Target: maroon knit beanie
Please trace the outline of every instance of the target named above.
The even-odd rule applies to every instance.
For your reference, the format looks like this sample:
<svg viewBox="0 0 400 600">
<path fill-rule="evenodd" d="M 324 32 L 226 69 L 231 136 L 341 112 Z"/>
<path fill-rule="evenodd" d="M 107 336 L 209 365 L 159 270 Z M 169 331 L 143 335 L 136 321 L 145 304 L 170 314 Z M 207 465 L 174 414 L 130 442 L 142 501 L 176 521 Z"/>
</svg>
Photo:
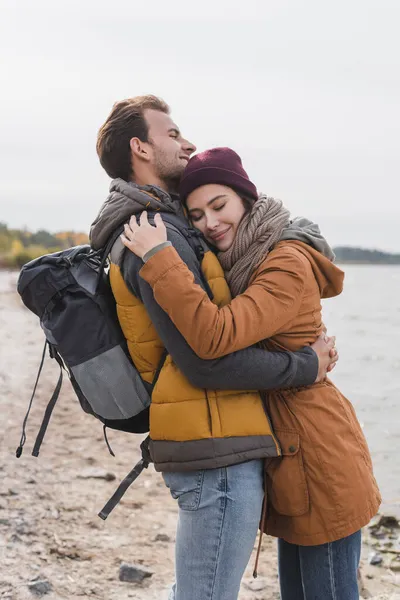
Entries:
<svg viewBox="0 0 400 600">
<path fill-rule="evenodd" d="M 247 197 L 257 200 L 258 196 L 256 187 L 250 180 L 242 165 L 242 161 L 238 154 L 231 149 L 226 147 L 221 147 L 207 150 L 194 156 L 188 163 L 180 183 L 179 191 L 182 201 L 185 201 L 188 195 L 198 187 L 209 184 L 218 184 L 227 186 L 233 188 L 237 193 L 241 193 Z"/>
</svg>

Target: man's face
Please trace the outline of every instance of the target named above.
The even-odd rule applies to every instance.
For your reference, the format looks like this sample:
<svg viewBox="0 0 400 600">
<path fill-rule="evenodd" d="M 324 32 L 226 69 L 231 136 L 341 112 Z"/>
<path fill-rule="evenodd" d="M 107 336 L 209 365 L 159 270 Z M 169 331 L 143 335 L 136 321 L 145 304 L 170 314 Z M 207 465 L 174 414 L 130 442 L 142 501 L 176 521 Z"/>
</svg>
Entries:
<svg viewBox="0 0 400 600">
<path fill-rule="evenodd" d="M 149 142 L 151 149 L 151 162 L 155 172 L 155 175 L 167 185 L 169 189 L 176 189 L 191 155 L 196 149 L 195 145 L 183 138 L 178 128 L 169 115 L 157 110 L 149 109 L 144 110 L 144 117 L 148 125 L 149 131 Z"/>
</svg>

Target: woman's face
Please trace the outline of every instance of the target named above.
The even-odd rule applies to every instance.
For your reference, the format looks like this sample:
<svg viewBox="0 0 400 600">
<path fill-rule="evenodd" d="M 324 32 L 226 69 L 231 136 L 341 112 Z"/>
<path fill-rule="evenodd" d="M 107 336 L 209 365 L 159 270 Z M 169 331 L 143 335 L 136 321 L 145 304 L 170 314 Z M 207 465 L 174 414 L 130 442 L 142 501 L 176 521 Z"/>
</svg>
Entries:
<svg viewBox="0 0 400 600">
<path fill-rule="evenodd" d="M 217 184 L 208 184 L 194 190 L 187 198 L 187 204 L 189 216 L 195 227 L 199 229 L 207 240 L 220 251 L 225 251 L 230 248 L 235 238 L 238 226 L 246 211 L 245 207 L 242 200 L 238 194 L 229 187 Z"/>
</svg>

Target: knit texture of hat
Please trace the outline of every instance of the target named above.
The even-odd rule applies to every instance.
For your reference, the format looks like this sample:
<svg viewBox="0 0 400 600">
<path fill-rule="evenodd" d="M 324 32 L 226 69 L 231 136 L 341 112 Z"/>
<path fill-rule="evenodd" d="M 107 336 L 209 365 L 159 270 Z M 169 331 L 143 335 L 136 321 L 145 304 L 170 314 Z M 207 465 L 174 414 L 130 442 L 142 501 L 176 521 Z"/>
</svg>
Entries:
<svg viewBox="0 0 400 600">
<path fill-rule="evenodd" d="M 233 188 L 238 194 L 242 193 L 247 197 L 257 200 L 258 196 L 256 187 L 250 180 L 242 165 L 242 161 L 238 154 L 231 149 L 223 147 L 207 150 L 194 156 L 188 163 L 183 175 L 180 185 L 179 192 L 182 200 L 185 201 L 189 194 L 199 187 L 209 184 L 218 184 L 227 186 Z"/>
</svg>

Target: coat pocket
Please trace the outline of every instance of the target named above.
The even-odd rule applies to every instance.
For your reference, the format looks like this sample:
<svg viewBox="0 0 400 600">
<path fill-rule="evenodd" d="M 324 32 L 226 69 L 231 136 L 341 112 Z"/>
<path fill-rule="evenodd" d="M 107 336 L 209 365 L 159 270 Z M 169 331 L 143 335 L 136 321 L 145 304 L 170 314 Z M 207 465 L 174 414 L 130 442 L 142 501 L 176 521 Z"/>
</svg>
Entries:
<svg viewBox="0 0 400 600">
<path fill-rule="evenodd" d="M 266 462 L 267 484 L 268 500 L 277 513 L 286 516 L 299 516 L 308 512 L 309 508 L 309 495 L 300 444 L 300 436 L 296 430 L 274 428 L 274 431 L 280 443 L 282 451 L 282 457 L 270 459 Z"/>
</svg>

